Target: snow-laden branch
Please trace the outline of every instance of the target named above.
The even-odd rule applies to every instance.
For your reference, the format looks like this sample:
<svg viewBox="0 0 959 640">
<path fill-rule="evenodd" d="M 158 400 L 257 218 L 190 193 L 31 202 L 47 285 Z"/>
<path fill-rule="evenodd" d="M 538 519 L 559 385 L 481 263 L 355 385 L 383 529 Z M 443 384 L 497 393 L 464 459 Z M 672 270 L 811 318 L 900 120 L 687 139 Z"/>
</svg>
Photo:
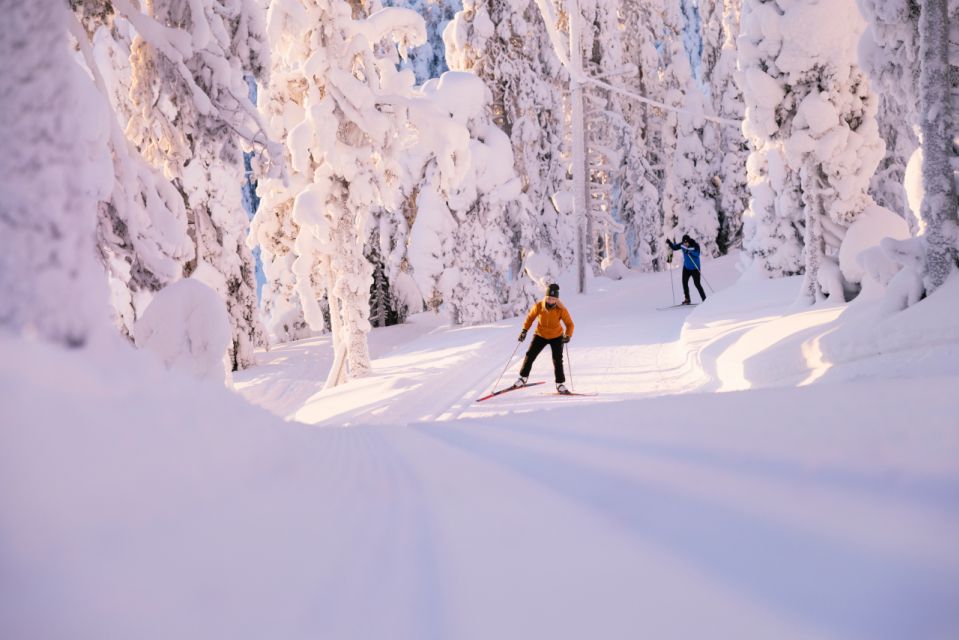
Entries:
<svg viewBox="0 0 959 640">
<path fill-rule="evenodd" d="M 615 86 L 593 77 L 584 76 L 585 83 L 589 83 L 620 94 L 641 102 L 652 105 L 664 110 L 680 113 L 685 113 L 709 121 L 729 126 L 734 126 L 738 128 L 742 126 L 742 121 L 729 119 L 707 114 L 701 111 L 697 112 L 669 105 L 649 98 L 632 91 Z"/>
<path fill-rule="evenodd" d="M 113 6 L 117 13 L 123 15 L 133 26 L 137 33 L 158 50 L 173 63 L 181 63 L 185 59 L 191 58 L 194 52 L 191 35 L 181 29 L 163 26 L 151 17 L 143 13 L 128 0 L 112 0 Z"/>
<path fill-rule="evenodd" d="M 558 17 L 552 3 L 548 0 L 535 0 L 539 9 L 547 30 L 550 42 L 557 57 L 570 76 L 572 82 L 582 85 L 591 84 L 602 87 L 638 101 L 658 107 L 665 110 L 689 114 L 716 123 L 738 128 L 742 126 L 742 122 L 703 113 L 696 113 L 668 105 L 631 91 L 610 84 L 596 77 L 592 77 L 572 67 L 568 43 L 557 27 Z M 622 73 L 629 73 L 631 69 L 625 68 L 605 73 L 611 75 Z"/>
<path fill-rule="evenodd" d="M 557 27 L 558 21 L 558 17 L 554 6 L 550 0 L 536 0 L 536 4 L 544 20 L 550 42 L 555 54 L 574 81 L 582 83 L 585 76 L 581 73 L 576 73 L 572 68 L 568 51 L 568 40 L 562 35 Z"/>
<path fill-rule="evenodd" d="M 234 105 L 226 105 L 216 100 L 200 86 L 185 62 L 195 55 L 207 53 L 204 60 L 209 66 L 212 59 L 218 59 L 223 55 L 206 49 L 213 39 L 211 27 L 200 4 L 195 0 L 191 0 L 191 11 L 196 27 L 192 33 L 179 28 L 166 27 L 141 11 L 129 0 L 113 0 L 113 9 L 131 23 L 138 35 L 170 61 L 182 81 L 186 84 L 193 98 L 193 103 L 200 114 L 217 118 L 253 148 L 259 148 L 266 159 L 266 173 L 285 179 L 285 170 L 282 160 L 282 146 L 269 138 L 263 118 L 245 95 L 237 95 L 231 82 L 219 83 L 233 99 Z M 230 119 L 224 112 L 239 110 L 255 127 L 255 131 Z"/>
<path fill-rule="evenodd" d="M 350 36 L 363 35 L 370 44 L 378 43 L 389 35 L 397 45 L 400 53 L 404 58 L 407 50 L 426 44 L 427 35 L 424 20 L 417 12 L 411 9 L 399 7 L 386 7 L 375 12 L 365 19 L 353 20 L 348 26 L 347 32 Z"/>
</svg>

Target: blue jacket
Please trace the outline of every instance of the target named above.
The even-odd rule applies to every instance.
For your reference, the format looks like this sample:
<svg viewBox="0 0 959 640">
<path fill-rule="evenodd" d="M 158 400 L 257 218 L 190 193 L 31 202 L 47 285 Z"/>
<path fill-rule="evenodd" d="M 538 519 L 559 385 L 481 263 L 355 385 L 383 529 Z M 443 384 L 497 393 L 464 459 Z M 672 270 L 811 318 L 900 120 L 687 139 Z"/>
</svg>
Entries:
<svg viewBox="0 0 959 640">
<path fill-rule="evenodd" d="M 670 242 L 672 241 L 667 241 L 672 250 L 681 250 L 683 253 L 684 262 L 683 263 L 683 268 L 689 270 L 696 271 L 700 270 L 700 251 L 698 247 L 685 247 L 681 244 Z"/>
</svg>

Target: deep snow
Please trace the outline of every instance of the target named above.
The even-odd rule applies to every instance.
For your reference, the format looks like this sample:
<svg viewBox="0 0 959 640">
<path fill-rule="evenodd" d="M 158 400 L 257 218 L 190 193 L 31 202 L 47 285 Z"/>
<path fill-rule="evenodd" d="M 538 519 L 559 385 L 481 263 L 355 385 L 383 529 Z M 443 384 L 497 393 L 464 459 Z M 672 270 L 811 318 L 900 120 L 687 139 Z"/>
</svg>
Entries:
<svg viewBox="0 0 959 640">
<path fill-rule="evenodd" d="M 251 401 L 301 423 L 281 421 L 223 389 L 168 374 L 136 353 L 111 354 L 93 362 L 33 343 L 2 342 L 0 465 L 0 633 L 5 638 L 663 638 L 951 638 L 959 634 L 959 471 L 957 280 L 905 313 L 878 320 L 877 301 L 796 309 L 799 280 L 737 280 L 733 258 L 705 264 L 707 281 L 721 292 L 694 309 L 654 310 L 671 302 L 669 273 L 596 281 L 589 296 L 563 295 L 577 326 L 570 350 L 573 386 L 597 397 L 549 397 L 549 384 L 475 404 L 495 381 L 515 346 L 521 318 L 480 327 L 448 327 L 431 315 L 370 334 L 375 376 L 320 393 L 331 356 L 326 338 L 306 340 L 261 354 L 262 366 L 235 376 L 236 387 Z M 548 353 L 533 369 L 533 379 L 550 380 Z M 522 346 L 500 385 L 513 381 Z"/>
</svg>

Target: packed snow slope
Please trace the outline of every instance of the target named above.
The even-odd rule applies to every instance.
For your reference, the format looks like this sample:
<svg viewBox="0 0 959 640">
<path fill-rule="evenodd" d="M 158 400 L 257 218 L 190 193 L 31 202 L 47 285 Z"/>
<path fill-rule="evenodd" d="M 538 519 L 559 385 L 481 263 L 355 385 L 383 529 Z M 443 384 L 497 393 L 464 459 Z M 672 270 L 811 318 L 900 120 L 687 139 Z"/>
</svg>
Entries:
<svg viewBox="0 0 959 640">
<path fill-rule="evenodd" d="M 372 333 L 375 376 L 321 392 L 329 355 L 326 339 L 307 340 L 262 354 L 263 365 L 236 378 L 238 389 L 252 401 L 292 420 L 285 423 L 222 389 L 164 376 L 146 363 L 113 368 L 35 345 L 4 344 L 0 381 L 4 399 L 0 445 L 0 636 L 14 638 L 446 639 L 451 638 L 757 638 L 941 639 L 959 637 L 959 464 L 957 279 L 906 313 L 879 321 L 870 299 L 840 307 L 791 308 L 799 281 L 741 281 L 729 261 L 707 263 L 707 279 L 719 292 L 700 307 L 656 310 L 671 303 L 669 273 L 593 282 L 589 296 L 562 295 L 577 325 L 570 349 L 573 387 L 596 396 L 554 397 L 548 384 L 475 403 L 496 382 L 516 344 L 520 319 L 483 327 L 451 328 L 431 316 Z M 533 370 L 533 379 L 550 381 L 551 369 L 546 352 Z M 518 352 L 501 384 L 516 376 Z"/>
</svg>

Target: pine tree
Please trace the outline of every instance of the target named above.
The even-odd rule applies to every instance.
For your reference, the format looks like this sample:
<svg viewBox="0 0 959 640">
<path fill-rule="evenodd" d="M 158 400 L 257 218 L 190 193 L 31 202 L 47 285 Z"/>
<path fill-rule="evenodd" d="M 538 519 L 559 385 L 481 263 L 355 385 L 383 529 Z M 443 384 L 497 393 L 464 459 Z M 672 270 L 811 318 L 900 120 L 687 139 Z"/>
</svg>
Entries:
<svg viewBox="0 0 959 640">
<path fill-rule="evenodd" d="M 902 188 L 906 164 L 920 143 L 916 134 L 918 121 L 919 93 L 919 24 L 920 0 L 907 0 L 891 3 L 880 0 L 858 0 L 859 7 L 868 24 L 860 45 L 860 61 L 880 99 L 877 117 L 881 135 L 886 145 L 886 153 L 871 183 L 870 192 L 877 203 L 907 217 L 913 229 L 917 222 L 909 215 Z"/>
<path fill-rule="evenodd" d="M 886 145 L 886 154 L 873 177 L 870 192 L 878 204 L 907 217 L 911 227 L 915 229 L 916 221 L 909 215 L 902 188 L 906 165 L 919 143 L 916 133 L 919 116 L 919 0 L 908 0 L 892 3 L 881 0 L 858 0 L 859 8 L 868 24 L 859 46 L 861 64 L 879 97 L 879 130 Z"/>
<path fill-rule="evenodd" d="M 444 306 L 453 322 L 459 324 L 494 321 L 518 312 L 528 301 L 524 298 L 511 296 L 509 283 L 517 239 L 513 231 L 520 222 L 509 217 L 516 209 L 510 206 L 520 195 L 522 183 L 514 170 L 510 140 L 493 122 L 490 111 L 491 92 L 477 76 L 463 72 L 447 72 L 439 79 L 426 82 L 410 110 L 412 122 L 418 133 L 415 149 L 417 158 L 415 196 L 410 212 L 411 225 L 407 258 L 411 275 L 429 308 L 437 310 Z"/>
<path fill-rule="evenodd" d="M 586 146 L 588 165 L 587 186 L 589 193 L 589 212 L 593 237 L 589 239 L 592 251 L 594 271 L 619 278 L 630 256 L 628 245 L 629 238 L 619 200 L 623 189 L 626 170 L 624 162 L 624 140 L 633 138 L 635 133 L 625 118 L 623 97 L 616 89 L 622 88 L 625 67 L 621 22 L 615 4 L 603 2 L 580 2 L 585 22 L 591 25 L 584 46 L 586 50 L 587 73 L 616 88 L 594 85 L 585 89 L 585 110 Z"/>
<path fill-rule="evenodd" d="M 663 176 L 661 123 L 664 119 L 663 112 L 644 103 L 623 100 L 623 114 L 627 125 L 624 131 L 624 155 L 626 164 L 618 207 L 626 230 L 630 255 L 629 266 L 645 271 L 663 268 L 663 218 L 660 196 Z M 656 47 L 657 35 L 662 28 L 662 6 L 659 0 L 625 0 L 621 10 L 624 32 L 632 35 L 623 40 L 623 62 L 635 65 L 637 73 L 622 80 L 626 88 L 651 99 L 663 98 L 659 78 L 661 60 Z"/>
<path fill-rule="evenodd" d="M 718 255 L 719 220 L 717 208 L 718 193 L 711 179 L 713 167 L 710 162 L 703 144 L 703 137 L 706 121 L 692 114 L 704 112 L 704 97 L 689 79 L 685 91 L 673 91 L 667 99 L 684 111 L 670 113 L 668 117 L 672 125 L 676 144 L 664 187 L 664 234 L 674 241 L 687 234 L 696 239 L 700 245 L 703 255 Z"/>
<path fill-rule="evenodd" d="M 776 0 L 743 0 L 741 31 L 738 43 L 738 68 L 741 74 L 745 108 L 743 129 L 750 146 L 750 153 L 747 163 L 747 174 L 750 191 L 749 209 L 743 215 L 743 248 L 765 274 L 776 277 L 800 273 L 804 269 L 802 249 L 805 231 L 798 186 L 798 173 L 787 165 L 782 149 L 782 140 L 790 135 L 789 111 L 793 106 L 793 99 L 788 95 L 785 79 L 775 60 L 783 45 L 782 35 L 774 29 L 783 11 Z"/>
<path fill-rule="evenodd" d="M 665 45 L 667 52 L 664 76 L 666 88 L 665 102 L 680 111 L 670 111 L 666 116 L 665 140 L 670 143 L 670 151 L 663 188 L 664 234 L 672 240 L 688 233 L 699 242 L 704 255 L 718 255 L 717 241 L 719 233 L 716 186 L 712 179 L 715 171 L 703 143 L 706 121 L 698 115 L 705 112 L 704 97 L 696 85 L 687 51 L 677 39 Z M 674 6 L 673 18 L 666 20 L 668 33 L 677 34 L 684 32 L 683 25 L 696 17 L 683 2 Z"/>
<path fill-rule="evenodd" d="M 784 156 L 794 171 L 799 171 L 805 219 L 804 254 L 805 264 L 804 297 L 811 302 L 826 295 L 840 299 L 857 292 L 842 277 L 838 264 L 838 253 L 846 229 L 873 201 L 868 195 L 869 182 L 884 152 L 875 118 L 878 102 L 857 62 L 857 45 L 861 27 L 854 2 L 832 0 L 785 7 L 779 23 L 783 31 L 784 49 L 775 61 L 789 88 L 783 117 L 790 136 L 783 141 Z M 810 23 L 827 25 L 830 21 L 844 25 L 830 30 L 827 38 L 804 42 L 801 35 Z"/>
<path fill-rule="evenodd" d="M 548 200 L 566 183 L 562 149 L 565 114 L 561 97 L 567 76 L 549 42 L 542 15 L 533 0 L 496 0 L 484 3 L 467 0 L 443 34 L 450 69 L 474 72 L 492 91 L 492 119 L 510 139 L 516 170 L 525 182 L 523 193 L 507 215 L 519 223 L 514 232 L 517 238 L 513 272 L 520 269 L 525 251 L 531 250 L 542 255 L 549 255 L 558 273 L 573 265 L 574 254 L 575 221 L 553 209 Z M 520 297 L 524 306 L 527 299 L 521 290 L 513 294 Z M 530 289 L 528 280 L 517 283 L 522 289 Z"/>
<path fill-rule="evenodd" d="M 6 22 L 0 34 L 0 133 L 7 147 L 0 157 L 0 269 L 0 327 L 15 335 L 33 335 L 62 346 L 76 348 L 90 345 L 109 327 L 104 272 L 96 262 L 94 245 L 97 202 L 107 197 L 114 177 L 108 152 L 109 114 L 105 101 L 73 58 L 67 40 L 69 12 L 61 0 L 0 0 L 0 10 Z"/>
<path fill-rule="evenodd" d="M 737 48 L 742 0 L 709 0 L 702 3 L 703 21 L 703 43 L 702 70 L 704 83 L 708 90 L 713 114 L 732 121 L 742 121 L 745 109 L 736 69 Z M 718 208 L 720 227 L 717 243 L 721 254 L 742 242 L 742 216 L 748 205 L 749 196 L 746 172 L 748 146 L 740 127 L 707 122 L 704 129 L 704 146 L 713 172 L 712 178 L 718 191 Z"/>
</svg>

